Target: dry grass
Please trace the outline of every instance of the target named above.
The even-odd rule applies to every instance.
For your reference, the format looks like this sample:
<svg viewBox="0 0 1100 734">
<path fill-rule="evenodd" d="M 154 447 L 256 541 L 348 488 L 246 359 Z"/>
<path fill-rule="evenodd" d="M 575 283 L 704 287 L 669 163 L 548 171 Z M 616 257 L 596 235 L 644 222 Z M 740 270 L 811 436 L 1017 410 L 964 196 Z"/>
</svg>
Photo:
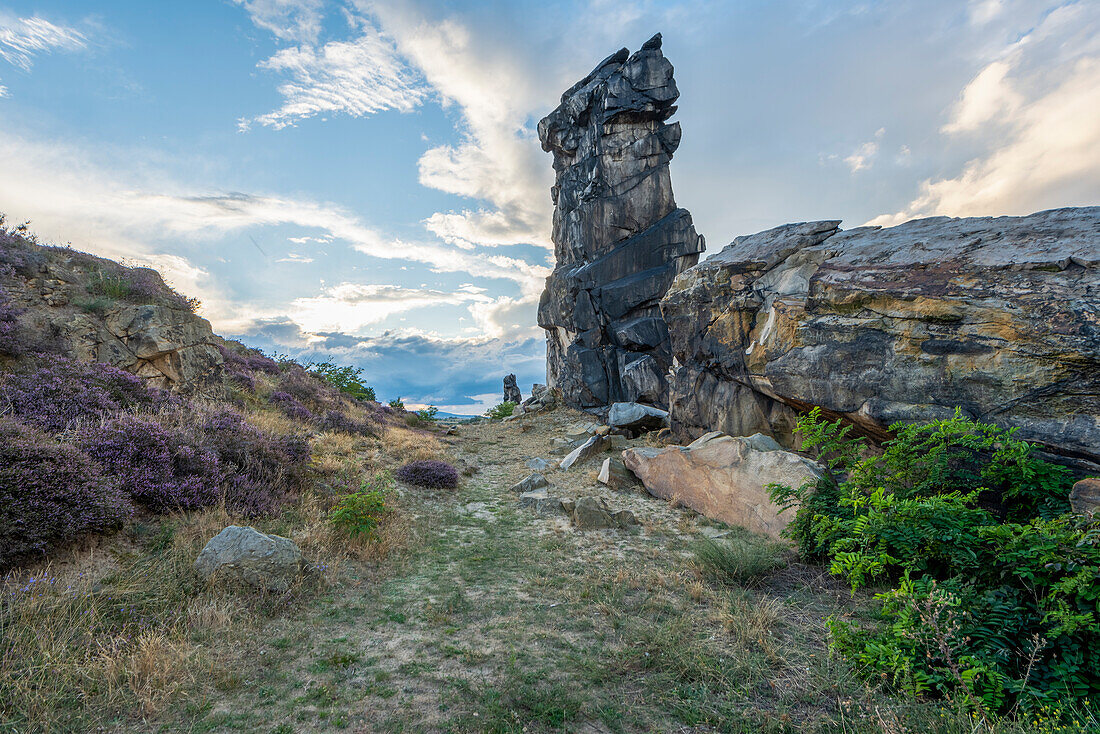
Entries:
<svg viewBox="0 0 1100 734">
<path fill-rule="evenodd" d="M 400 463 L 418 460 L 442 459 L 444 455 L 444 449 L 438 438 L 429 433 L 400 426 L 391 426 L 386 431 L 384 437 L 384 446 L 386 453 Z"/>
</svg>

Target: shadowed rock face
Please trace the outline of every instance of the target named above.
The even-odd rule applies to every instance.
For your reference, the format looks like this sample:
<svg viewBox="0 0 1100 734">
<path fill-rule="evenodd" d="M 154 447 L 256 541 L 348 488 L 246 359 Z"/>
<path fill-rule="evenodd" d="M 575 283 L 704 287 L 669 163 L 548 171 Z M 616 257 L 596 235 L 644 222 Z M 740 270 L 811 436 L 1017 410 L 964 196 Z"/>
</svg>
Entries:
<svg viewBox="0 0 1100 734">
<path fill-rule="evenodd" d="M 951 416 L 956 405 L 973 418 L 1019 428 L 1019 436 L 1037 442 L 1086 469 L 1100 465 L 1100 207 L 1051 210 L 1024 217 L 920 219 L 887 229 L 865 227 L 841 232 L 836 221 L 793 224 L 738 239 L 714 257 L 680 274 L 661 304 L 671 333 L 676 364 L 669 386 L 672 429 L 683 439 L 716 429 L 736 436 L 762 432 L 792 446 L 796 412 L 814 406 L 848 418 L 873 438 L 884 438 L 889 423 Z"/>
<path fill-rule="evenodd" d="M 539 306 L 539 324 L 547 331 L 549 385 L 561 389 L 566 404 L 583 407 L 635 400 L 665 405 L 671 345 L 658 303 L 679 271 L 696 263 L 705 243 L 695 230 L 689 212 L 675 206 L 668 165 L 681 137 L 679 124 L 665 122 L 675 111 L 677 91 L 671 64 L 663 57 L 659 33 L 633 55 L 623 48 L 563 94 L 561 104 L 538 124 L 543 149 L 553 153 L 556 183 L 551 192 L 555 206 L 553 232 L 557 265 L 549 278 Z"/>
</svg>

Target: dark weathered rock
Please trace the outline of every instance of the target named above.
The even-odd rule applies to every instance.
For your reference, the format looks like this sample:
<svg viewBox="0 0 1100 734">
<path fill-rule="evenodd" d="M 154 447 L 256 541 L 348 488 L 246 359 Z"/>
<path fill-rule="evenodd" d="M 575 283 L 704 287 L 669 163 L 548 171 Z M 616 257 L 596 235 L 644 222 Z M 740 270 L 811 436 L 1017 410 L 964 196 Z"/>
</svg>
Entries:
<svg viewBox="0 0 1100 734">
<path fill-rule="evenodd" d="M 560 463 L 561 470 L 567 470 L 576 464 L 582 462 L 604 450 L 607 444 L 607 438 L 597 435 L 593 435 L 581 445 L 571 451 Z"/>
<path fill-rule="evenodd" d="M 637 403 L 614 403 L 608 413 L 608 422 L 612 428 L 625 428 L 634 431 L 657 430 L 667 425 L 669 418 L 668 412 L 651 406 Z"/>
<path fill-rule="evenodd" d="M 504 402 L 509 402 L 517 404 L 522 403 L 522 395 L 517 385 L 517 380 L 515 374 L 509 374 L 503 378 L 503 396 Z"/>
<path fill-rule="evenodd" d="M 1018 435 L 1087 468 L 1100 462 L 1100 207 L 1051 210 L 1024 217 L 922 219 L 885 229 L 866 227 L 841 232 L 836 221 L 793 224 L 737 239 L 719 254 L 680 274 L 662 302 L 677 362 L 669 385 L 672 427 L 683 440 L 714 429 L 738 436 L 760 431 L 791 447 L 796 412 L 818 405 L 830 415 L 846 417 L 872 438 L 886 438 L 889 423 L 951 416 L 956 406 L 972 418 L 1020 428 Z"/>
<path fill-rule="evenodd" d="M 686 210 L 675 207 L 668 164 L 680 141 L 679 123 L 668 124 L 678 96 L 672 66 L 663 56 L 659 33 L 632 56 L 625 48 L 603 61 L 594 71 L 563 94 L 560 106 L 538 123 L 543 149 L 554 154 L 556 181 L 551 193 L 555 204 L 553 234 L 557 263 L 539 305 L 539 325 L 547 330 L 549 384 L 560 389 L 565 403 L 580 407 L 602 406 L 615 401 L 640 400 L 665 405 L 671 349 L 658 303 L 678 272 L 695 263 L 705 246 Z"/>
<path fill-rule="evenodd" d="M 521 481 L 510 487 L 510 491 L 514 493 L 520 494 L 537 490 L 549 486 L 549 482 L 542 474 L 535 472 L 526 477 Z"/>
</svg>

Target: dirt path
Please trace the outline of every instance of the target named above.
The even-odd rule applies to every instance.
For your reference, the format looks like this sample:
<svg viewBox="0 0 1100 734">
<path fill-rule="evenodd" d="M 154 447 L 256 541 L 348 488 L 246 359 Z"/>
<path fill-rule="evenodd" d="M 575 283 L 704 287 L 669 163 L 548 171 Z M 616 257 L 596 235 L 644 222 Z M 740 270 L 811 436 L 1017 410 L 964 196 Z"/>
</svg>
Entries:
<svg viewBox="0 0 1100 734">
<path fill-rule="evenodd" d="M 549 440 L 585 415 L 559 410 L 504 423 L 463 426 L 448 448 L 452 459 L 467 459 L 481 468 L 454 493 L 404 489 L 401 504 L 411 526 L 410 544 L 375 574 L 353 575 L 263 628 L 261 649 L 247 650 L 235 676 L 218 682 L 219 694 L 192 706 L 173 726 L 202 731 L 518 732 L 523 731 L 627 732 L 780 731 L 836 713 L 838 675 L 823 648 L 822 616 L 835 610 L 844 593 L 821 579 L 821 571 L 799 566 L 780 571 L 754 590 L 705 582 L 691 564 L 690 543 L 726 529 L 636 490 L 614 491 L 594 481 L 604 454 L 566 472 L 548 471 L 551 496 L 599 495 L 614 509 L 631 509 L 641 524 L 628 530 L 575 531 L 566 515 L 542 515 L 518 506 L 508 487 L 528 474 L 524 461 L 548 455 Z"/>
</svg>

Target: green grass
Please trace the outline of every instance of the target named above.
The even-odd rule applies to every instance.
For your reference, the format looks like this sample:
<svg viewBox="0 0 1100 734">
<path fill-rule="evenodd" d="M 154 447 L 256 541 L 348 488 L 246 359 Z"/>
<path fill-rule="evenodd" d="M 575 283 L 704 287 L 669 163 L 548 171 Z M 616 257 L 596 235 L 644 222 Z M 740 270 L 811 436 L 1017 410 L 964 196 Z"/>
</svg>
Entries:
<svg viewBox="0 0 1100 734">
<path fill-rule="evenodd" d="M 720 539 L 703 538 L 695 543 L 693 550 L 696 562 L 704 573 L 710 577 L 729 582 L 742 583 L 775 571 L 787 565 L 788 550 L 782 544 L 760 536 L 746 534 L 735 535 Z"/>
</svg>

